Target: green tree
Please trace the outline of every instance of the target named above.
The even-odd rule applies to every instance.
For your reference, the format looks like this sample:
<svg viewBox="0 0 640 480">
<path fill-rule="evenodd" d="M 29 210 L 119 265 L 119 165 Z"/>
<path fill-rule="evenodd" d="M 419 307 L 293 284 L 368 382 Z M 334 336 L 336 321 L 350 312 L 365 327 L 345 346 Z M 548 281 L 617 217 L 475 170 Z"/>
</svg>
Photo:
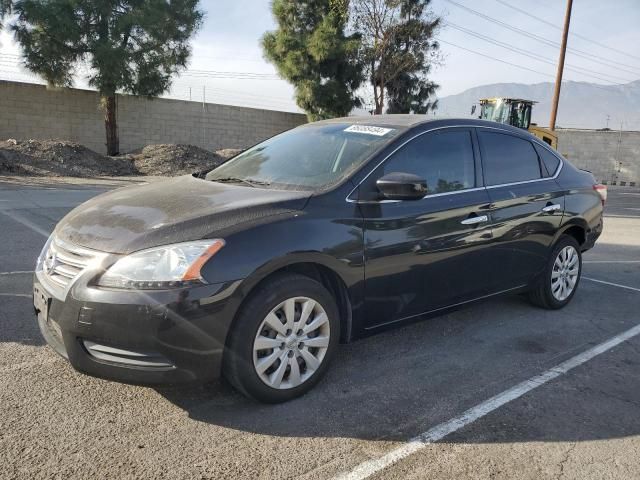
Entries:
<svg viewBox="0 0 640 480">
<path fill-rule="evenodd" d="M 190 52 L 189 39 L 201 24 L 203 14 L 198 8 L 198 0 L 14 0 L 13 11 L 18 17 L 11 27 L 17 41 L 22 46 L 25 66 L 54 86 L 71 86 L 76 67 L 83 64 L 89 67 L 88 83 L 99 91 L 105 114 L 106 142 L 108 155 L 119 153 L 119 145 L 116 120 L 116 92 L 120 91 L 152 97 L 160 95 L 170 87 L 171 77 L 186 65 Z"/>
<path fill-rule="evenodd" d="M 363 80 L 362 67 L 358 59 L 360 42 L 358 34 L 346 35 L 345 28 L 348 22 L 349 5 L 347 0 L 273 0 L 272 11 L 278 26 L 277 30 L 265 33 L 262 42 L 266 58 L 275 65 L 280 75 L 294 86 L 297 105 L 305 111 L 310 121 L 348 115 L 353 108 L 360 106 L 360 100 L 356 92 Z"/>
<path fill-rule="evenodd" d="M 360 32 L 363 46 L 361 54 L 373 92 L 374 114 L 382 114 L 386 104 L 388 113 L 425 113 L 436 108 L 436 102 L 430 101 L 439 86 L 427 78 L 434 63 L 438 61 L 439 46 L 434 37 L 442 20 L 433 14 L 429 8 L 430 0 L 352 0 L 352 14 L 354 29 Z"/>
</svg>

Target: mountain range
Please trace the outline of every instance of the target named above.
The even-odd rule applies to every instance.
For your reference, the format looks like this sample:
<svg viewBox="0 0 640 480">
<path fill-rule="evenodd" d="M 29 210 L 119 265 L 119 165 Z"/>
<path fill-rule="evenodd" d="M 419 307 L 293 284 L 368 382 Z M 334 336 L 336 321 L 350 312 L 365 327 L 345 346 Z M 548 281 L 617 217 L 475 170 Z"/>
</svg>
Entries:
<svg viewBox="0 0 640 480">
<path fill-rule="evenodd" d="M 598 129 L 607 127 L 607 116 L 609 116 L 608 127 L 615 130 L 622 128 L 624 130 L 640 130 L 640 80 L 625 84 L 615 85 L 605 85 L 583 82 L 567 81 L 562 84 L 557 121 L 557 128 L 575 128 Z M 473 104 L 477 104 L 480 98 L 495 97 L 507 97 L 529 99 L 539 102 L 533 108 L 532 121 L 542 126 L 548 126 L 554 88 L 554 84 L 549 82 L 535 84 L 505 83 L 490 84 L 471 88 L 459 94 L 446 96 L 439 99 L 436 116 L 471 117 L 470 111 Z"/>
</svg>

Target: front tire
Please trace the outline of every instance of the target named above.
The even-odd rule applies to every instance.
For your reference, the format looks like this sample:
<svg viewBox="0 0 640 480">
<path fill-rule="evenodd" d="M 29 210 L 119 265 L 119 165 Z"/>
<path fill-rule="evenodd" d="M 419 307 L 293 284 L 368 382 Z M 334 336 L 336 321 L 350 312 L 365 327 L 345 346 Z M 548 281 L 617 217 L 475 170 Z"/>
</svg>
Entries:
<svg viewBox="0 0 640 480">
<path fill-rule="evenodd" d="M 338 345 L 340 332 L 338 308 L 333 297 L 322 284 L 308 277 L 295 274 L 282 274 L 268 280 L 249 296 L 243 305 L 230 333 L 225 352 L 224 375 L 233 386 L 247 396 L 265 403 L 279 403 L 301 396 L 315 386 L 325 373 Z"/>
<path fill-rule="evenodd" d="M 575 238 L 564 234 L 554 246 L 544 272 L 535 287 L 529 294 L 530 301 L 540 307 L 548 309 L 560 309 L 567 305 L 573 297 L 578 287 L 582 271 L 582 258 L 579 245 Z"/>
</svg>

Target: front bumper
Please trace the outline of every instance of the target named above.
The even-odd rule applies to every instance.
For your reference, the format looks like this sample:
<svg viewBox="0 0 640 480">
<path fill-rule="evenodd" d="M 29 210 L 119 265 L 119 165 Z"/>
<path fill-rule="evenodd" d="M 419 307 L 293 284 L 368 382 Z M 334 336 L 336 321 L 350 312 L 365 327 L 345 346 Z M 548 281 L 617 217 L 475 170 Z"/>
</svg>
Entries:
<svg viewBox="0 0 640 480">
<path fill-rule="evenodd" d="M 201 286 L 176 290 L 154 291 L 131 291 L 97 288 L 79 279 L 69 290 L 64 299 L 52 295 L 42 272 L 37 272 L 34 279 L 34 304 L 40 328 L 47 343 L 70 362 L 78 371 L 98 377 L 136 384 L 161 384 L 211 380 L 220 375 L 226 335 L 239 303 L 234 294 L 238 282 Z"/>
</svg>

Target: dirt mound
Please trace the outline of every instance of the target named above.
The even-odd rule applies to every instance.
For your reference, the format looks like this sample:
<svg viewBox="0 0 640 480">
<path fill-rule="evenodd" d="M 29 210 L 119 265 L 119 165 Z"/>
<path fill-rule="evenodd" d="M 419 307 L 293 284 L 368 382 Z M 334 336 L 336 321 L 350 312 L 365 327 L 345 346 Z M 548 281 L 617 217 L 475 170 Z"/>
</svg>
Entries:
<svg viewBox="0 0 640 480">
<path fill-rule="evenodd" d="M 216 151 L 215 153 L 226 159 L 229 159 L 237 155 L 243 151 L 243 149 L 236 149 L 231 148 L 227 149 L 224 149 Z"/>
<path fill-rule="evenodd" d="M 229 157 L 235 155 L 237 151 L 229 149 L 214 153 L 192 145 L 176 144 L 159 144 L 155 145 L 149 145 L 138 151 L 126 155 L 133 163 L 138 171 L 144 175 L 157 175 L 174 176 L 210 170 L 224 162 Z"/>
<path fill-rule="evenodd" d="M 192 145 L 174 144 L 148 145 L 140 150 L 123 155 L 112 157 L 102 155 L 74 142 L 62 140 L 31 140 L 19 141 L 11 139 L 0 142 L 0 174 L 83 177 L 144 175 L 155 176 L 175 176 L 210 170 L 242 151 L 237 149 L 225 149 L 214 153 Z"/>
<path fill-rule="evenodd" d="M 134 175 L 137 173 L 131 161 L 125 158 L 103 156 L 77 143 L 63 140 L 31 140 L 19 141 L 12 139 L 0 142 L 0 172 L 12 174 L 81 177 Z"/>
</svg>

